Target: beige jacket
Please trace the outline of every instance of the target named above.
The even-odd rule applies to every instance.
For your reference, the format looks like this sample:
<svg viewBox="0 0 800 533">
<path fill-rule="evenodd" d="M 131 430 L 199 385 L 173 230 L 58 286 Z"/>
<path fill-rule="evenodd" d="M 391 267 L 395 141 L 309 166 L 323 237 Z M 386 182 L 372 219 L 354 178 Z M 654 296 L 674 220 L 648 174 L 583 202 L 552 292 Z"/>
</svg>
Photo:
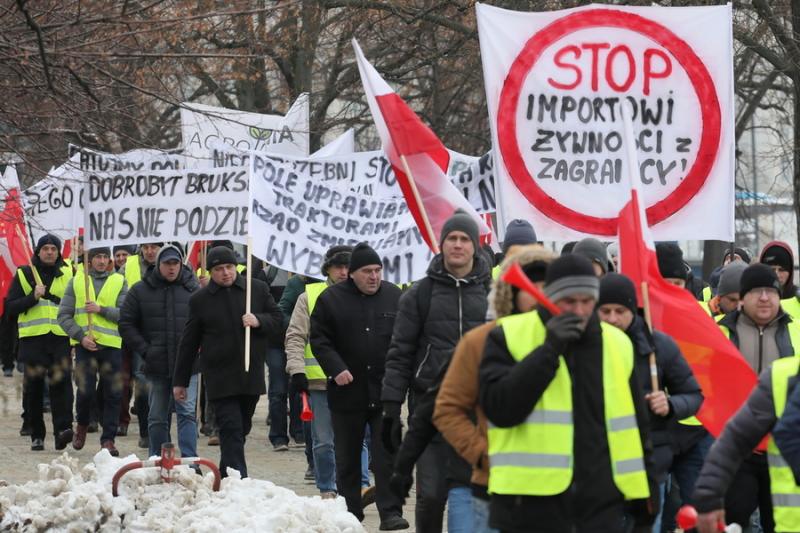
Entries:
<svg viewBox="0 0 800 533">
<path fill-rule="evenodd" d="M 290 319 L 285 338 L 285 351 L 287 360 L 286 367 L 286 371 L 290 376 L 296 374 L 305 373 L 305 366 L 304 357 L 305 347 L 308 341 L 310 332 L 310 314 L 308 311 L 308 294 L 305 292 L 298 297 Z M 327 380 L 315 379 L 309 381 L 309 390 L 326 390 L 327 386 Z"/>
</svg>

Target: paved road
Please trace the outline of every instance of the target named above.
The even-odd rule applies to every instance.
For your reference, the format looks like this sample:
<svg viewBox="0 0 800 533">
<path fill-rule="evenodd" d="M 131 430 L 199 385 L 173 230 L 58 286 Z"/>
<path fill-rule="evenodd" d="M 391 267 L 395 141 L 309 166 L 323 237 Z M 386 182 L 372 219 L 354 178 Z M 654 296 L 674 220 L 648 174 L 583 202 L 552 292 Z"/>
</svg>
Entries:
<svg viewBox="0 0 800 533">
<path fill-rule="evenodd" d="M 36 468 L 39 463 L 47 463 L 62 453 L 55 451 L 49 414 L 45 415 L 48 434 L 43 452 L 31 452 L 30 447 L 30 437 L 19 437 L 21 405 L 21 375 L 15 372 L 14 378 L 0 377 L 0 456 L 2 460 L 0 468 L 0 479 L 12 484 L 18 484 L 36 478 Z M 314 484 L 303 480 L 306 464 L 303 448 L 293 447 L 287 452 L 274 452 L 267 439 L 266 412 L 266 396 L 262 396 L 257 408 L 252 431 L 245 447 L 250 477 L 269 480 L 279 485 L 290 489 L 302 496 L 311 496 L 319 494 Z M 122 455 L 136 454 L 143 458 L 145 450 L 137 448 L 138 428 L 134 415 L 127 437 L 118 437 L 116 445 Z M 67 449 L 72 455 L 79 457 L 82 463 L 89 462 L 99 449 L 99 434 L 89 434 L 84 449 L 76 452 L 69 445 Z M 198 444 L 198 454 L 219 462 L 219 448 L 207 446 L 207 438 L 200 436 Z M 378 531 L 379 520 L 376 508 L 372 505 L 367 508 L 364 524 L 368 531 Z M 413 531 L 414 495 L 413 491 L 403 513 L 412 525 L 409 531 Z"/>
</svg>

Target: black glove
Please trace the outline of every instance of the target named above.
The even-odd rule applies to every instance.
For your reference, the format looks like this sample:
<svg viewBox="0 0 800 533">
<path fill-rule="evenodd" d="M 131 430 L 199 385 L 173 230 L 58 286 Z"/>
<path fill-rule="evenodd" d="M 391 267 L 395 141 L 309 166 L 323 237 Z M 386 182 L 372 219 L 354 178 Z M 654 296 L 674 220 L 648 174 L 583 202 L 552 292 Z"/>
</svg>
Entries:
<svg viewBox="0 0 800 533">
<path fill-rule="evenodd" d="M 401 406 L 400 402 L 384 402 L 383 407 L 383 421 L 381 435 L 382 441 L 386 450 L 391 454 L 396 453 L 400 446 L 402 439 Z"/>
<path fill-rule="evenodd" d="M 307 377 L 304 373 L 299 373 L 291 375 L 291 383 L 294 389 L 298 392 L 308 392 L 309 385 Z"/>
<path fill-rule="evenodd" d="M 389 486 L 392 493 L 402 500 L 404 501 L 408 496 L 411 487 L 413 483 L 413 477 L 409 475 L 406 475 L 395 472 L 391 475 L 389 482 Z"/>
<path fill-rule="evenodd" d="M 573 313 L 563 313 L 549 319 L 546 324 L 546 336 L 545 343 L 552 347 L 557 353 L 562 354 L 570 344 L 580 339 L 585 329 L 584 320 Z"/>
</svg>

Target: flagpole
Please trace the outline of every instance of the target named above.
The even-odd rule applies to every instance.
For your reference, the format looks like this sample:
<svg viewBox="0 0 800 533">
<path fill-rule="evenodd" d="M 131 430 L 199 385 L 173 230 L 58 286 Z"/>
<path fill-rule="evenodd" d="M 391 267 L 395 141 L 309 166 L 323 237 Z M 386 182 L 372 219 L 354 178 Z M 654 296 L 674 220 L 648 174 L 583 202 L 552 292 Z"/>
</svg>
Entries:
<svg viewBox="0 0 800 533">
<path fill-rule="evenodd" d="M 207 249 L 208 241 L 202 240 L 200 248 L 200 276 L 204 278 L 207 274 Z"/>
<path fill-rule="evenodd" d="M 246 250 L 247 257 L 246 258 L 246 314 L 251 313 L 252 295 L 252 257 L 251 253 L 252 245 L 252 237 L 248 236 Z M 250 362 L 251 330 L 249 326 L 245 328 L 245 352 L 244 356 L 245 366 L 245 372 L 249 372 Z"/>
<path fill-rule="evenodd" d="M 440 252 L 439 246 L 426 211 L 420 197 L 415 181 L 408 164 L 405 155 L 401 154 L 399 155 L 409 182 L 415 201 L 418 205 L 421 216 L 423 220 L 424 230 L 428 236 L 434 254 L 439 254 Z"/>
<path fill-rule="evenodd" d="M 652 319 L 650 307 L 648 284 L 644 280 L 641 284 L 642 299 L 645 321 L 650 332 L 652 334 L 653 330 L 652 323 Z M 649 355 L 649 362 L 652 392 L 659 391 L 658 374 L 655 352 L 651 352 Z"/>
</svg>

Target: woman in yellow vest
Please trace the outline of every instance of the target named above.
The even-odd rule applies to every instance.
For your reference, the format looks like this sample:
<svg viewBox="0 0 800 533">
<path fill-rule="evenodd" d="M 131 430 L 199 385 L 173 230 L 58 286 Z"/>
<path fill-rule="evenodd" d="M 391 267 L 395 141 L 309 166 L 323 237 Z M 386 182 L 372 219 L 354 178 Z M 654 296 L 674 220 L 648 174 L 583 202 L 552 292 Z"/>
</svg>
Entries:
<svg viewBox="0 0 800 533">
<path fill-rule="evenodd" d="M 121 366 L 121 337 L 118 330 L 119 310 L 127 291 L 127 286 L 123 276 L 107 270 L 111 257 L 110 249 L 105 247 L 89 249 L 88 288 L 83 272 L 79 272 L 68 284 L 58 310 L 58 323 L 69 336 L 76 348 L 76 374 L 78 387 L 76 404 L 77 424 L 72 444 L 78 451 L 84 447 L 88 427 L 98 371 L 103 382 L 104 398 L 102 421 L 101 447 L 106 449 L 113 455 L 119 455 L 114 443 L 117 431 L 122 389 Z M 91 328 L 88 326 L 91 314 Z"/>
<path fill-rule="evenodd" d="M 46 433 L 43 415 L 43 397 L 46 376 L 48 380 L 56 450 L 63 450 L 73 437 L 73 432 L 71 372 L 69 339 L 57 322 L 58 306 L 63 296 L 68 282 L 72 277 L 72 269 L 66 266 L 60 254 L 61 242 L 56 236 L 48 234 L 39 239 L 30 266 L 20 267 L 17 271 L 7 296 L 4 312 L 17 317 L 19 337 L 19 361 L 25 365 L 25 385 L 23 389 L 26 421 L 31 429 L 31 449 L 35 451 L 43 450 Z"/>
<path fill-rule="evenodd" d="M 573 253 L 553 261 L 546 272 L 545 293 L 563 313 L 554 317 L 542 310 L 503 318 L 488 337 L 480 372 L 480 403 L 490 423 L 488 433 L 490 526 L 504 531 L 549 532 L 577 531 L 624 532 L 625 514 L 632 514 L 638 526 L 651 523 L 658 508 L 657 490 L 644 465 L 652 452 L 647 431 L 647 410 L 635 375 L 632 344 L 624 333 L 611 325 L 601 324 L 594 309 L 598 296 L 599 281 L 589 260 Z"/>
</svg>

